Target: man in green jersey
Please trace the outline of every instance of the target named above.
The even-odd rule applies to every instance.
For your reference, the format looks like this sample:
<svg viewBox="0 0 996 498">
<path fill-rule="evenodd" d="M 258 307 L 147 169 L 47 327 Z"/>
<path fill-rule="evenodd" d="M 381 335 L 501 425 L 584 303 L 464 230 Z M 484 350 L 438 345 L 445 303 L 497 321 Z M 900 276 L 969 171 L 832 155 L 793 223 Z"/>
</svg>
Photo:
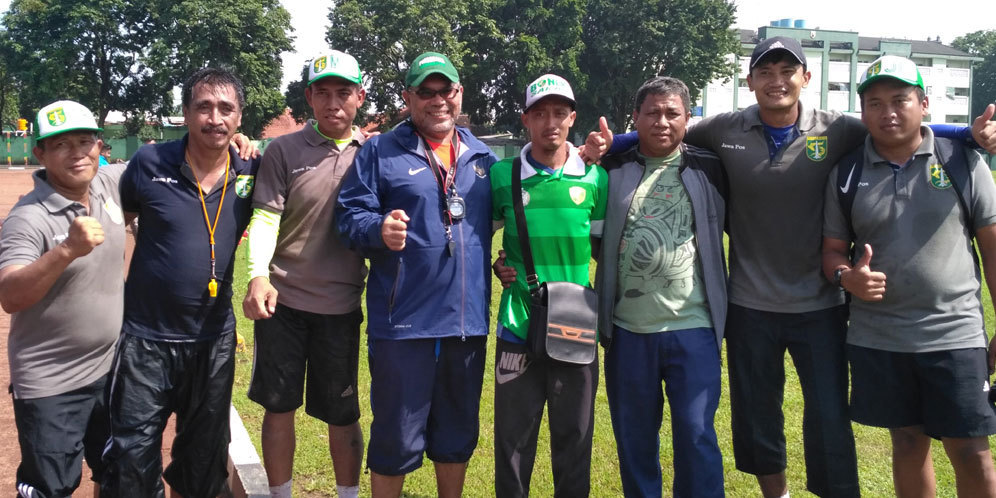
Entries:
<svg viewBox="0 0 996 498">
<path fill-rule="evenodd" d="M 545 74 L 527 86 L 522 123 L 528 130 L 531 141 L 523 149 L 518 160 L 506 159 L 494 165 L 490 172 L 495 225 L 504 224 L 503 246 L 507 254 L 506 264 L 516 269 L 519 278 L 503 291 L 498 316 L 495 382 L 495 445 L 496 493 L 498 497 L 527 497 L 544 404 L 548 404 L 555 496 L 583 497 L 589 494 L 591 452 L 594 417 L 594 396 L 598 381 L 598 359 L 587 365 L 572 365 L 528 356 L 525 341 L 528 331 L 530 298 L 512 200 L 514 195 L 521 195 L 538 281 L 568 281 L 583 285 L 589 285 L 589 264 L 592 253 L 592 237 L 600 237 L 606 204 L 607 174 L 597 165 L 586 166 L 574 147 L 565 140 L 576 118 L 574 95 L 568 82 L 559 76 Z M 520 168 L 523 186 L 520 192 L 512 192 L 512 175 L 516 166 Z"/>
</svg>

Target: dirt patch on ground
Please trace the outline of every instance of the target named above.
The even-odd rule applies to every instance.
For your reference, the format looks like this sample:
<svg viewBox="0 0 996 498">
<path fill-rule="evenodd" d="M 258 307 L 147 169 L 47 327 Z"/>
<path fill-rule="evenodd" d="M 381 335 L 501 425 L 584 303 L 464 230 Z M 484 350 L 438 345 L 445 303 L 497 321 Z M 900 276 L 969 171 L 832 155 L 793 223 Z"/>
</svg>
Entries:
<svg viewBox="0 0 996 498">
<path fill-rule="evenodd" d="M 20 460 L 19 447 L 13 413 L 12 398 L 6 394 L 0 402 L 0 448 L 5 448 L 0 453 L 0 496 L 8 496 L 15 493 L 15 473 Z M 0 169 L 0 224 L 7 215 L 20 196 L 30 191 L 33 187 L 32 173 L 35 169 L 15 170 Z M 0 309 L 0 386 L 5 394 L 10 383 L 7 348 L 7 340 L 11 317 Z M 164 435 L 163 454 L 164 465 L 169 463 L 169 454 L 175 433 L 174 418 L 171 419 Z M 93 494 L 89 469 L 84 465 L 83 480 L 74 497 L 91 498 Z M 126 269 L 131 256 L 134 240 L 130 235 L 127 240 Z"/>
</svg>

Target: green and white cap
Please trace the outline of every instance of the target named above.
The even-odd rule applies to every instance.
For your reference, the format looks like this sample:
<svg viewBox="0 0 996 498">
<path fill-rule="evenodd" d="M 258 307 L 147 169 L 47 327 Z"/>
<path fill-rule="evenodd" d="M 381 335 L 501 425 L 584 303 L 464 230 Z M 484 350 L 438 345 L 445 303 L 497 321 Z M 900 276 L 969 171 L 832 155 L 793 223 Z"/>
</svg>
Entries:
<svg viewBox="0 0 996 498">
<path fill-rule="evenodd" d="M 44 106 L 38 113 L 37 120 L 38 140 L 67 132 L 86 130 L 98 132 L 103 131 L 97 125 L 94 115 L 88 108 L 76 102 L 68 100 L 60 100 Z"/>
<path fill-rule="evenodd" d="M 926 90 L 922 76 L 918 69 L 917 65 L 911 60 L 903 57 L 891 55 L 885 55 L 875 60 L 862 75 L 857 90 L 859 94 L 863 93 L 871 83 L 884 78 L 892 78 L 908 84 Z"/>
<path fill-rule="evenodd" d="M 570 84 L 562 77 L 552 74 L 545 74 L 532 82 L 526 87 L 525 96 L 525 106 L 526 112 L 534 104 L 545 97 L 555 96 L 568 100 L 573 108 L 576 104 L 575 98 Z"/>
<path fill-rule="evenodd" d="M 425 52 L 417 57 L 412 63 L 406 75 L 405 82 L 406 87 L 414 87 L 418 86 L 429 76 L 433 74 L 439 74 L 454 83 L 459 83 L 459 76 L 455 67 L 448 57 L 440 53 L 434 52 Z"/>
<path fill-rule="evenodd" d="M 362 74 L 355 58 L 341 51 L 333 50 L 330 52 L 324 53 L 312 59 L 309 68 L 308 84 L 309 86 L 318 80 L 327 77 L 337 77 L 355 84 L 362 84 Z"/>
</svg>

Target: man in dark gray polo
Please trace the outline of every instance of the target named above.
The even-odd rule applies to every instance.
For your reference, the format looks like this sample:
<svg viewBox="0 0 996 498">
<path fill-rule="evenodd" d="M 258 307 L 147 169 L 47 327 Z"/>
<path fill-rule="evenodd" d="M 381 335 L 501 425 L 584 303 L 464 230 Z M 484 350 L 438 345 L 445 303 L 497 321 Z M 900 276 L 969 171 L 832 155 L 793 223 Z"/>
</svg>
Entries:
<svg viewBox="0 0 996 498">
<path fill-rule="evenodd" d="M 22 458 L 15 479 L 20 496 L 70 496 L 81 482 L 81 460 L 85 457 L 96 482 L 102 474 L 101 453 L 109 433 L 104 391 L 122 321 L 123 291 L 122 267 L 125 241 L 124 221 L 117 185 L 125 166 L 116 165 L 98 169 L 98 158 L 102 143 L 94 116 L 87 108 L 73 101 L 57 101 L 42 108 L 38 114 L 39 139 L 33 152 L 44 168 L 33 173 L 34 189 L 15 204 L 0 233 L 0 305 L 12 315 L 8 350 L 14 410 Z"/>
</svg>

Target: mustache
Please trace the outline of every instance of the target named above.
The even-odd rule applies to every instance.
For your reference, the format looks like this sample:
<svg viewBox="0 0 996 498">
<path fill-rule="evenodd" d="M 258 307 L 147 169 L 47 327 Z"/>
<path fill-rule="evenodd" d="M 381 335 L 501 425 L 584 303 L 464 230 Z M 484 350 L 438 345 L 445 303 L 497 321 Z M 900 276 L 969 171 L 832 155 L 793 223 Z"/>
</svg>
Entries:
<svg viewBox="0 0 996 498">
<path fill-rule="evenodd" d="M 227 134 L 228 132 L 227 127 L 221 125 L 216 126 L 205 126 L 201 128 L 202 133 L 218 133 Z"/>
</svg>

